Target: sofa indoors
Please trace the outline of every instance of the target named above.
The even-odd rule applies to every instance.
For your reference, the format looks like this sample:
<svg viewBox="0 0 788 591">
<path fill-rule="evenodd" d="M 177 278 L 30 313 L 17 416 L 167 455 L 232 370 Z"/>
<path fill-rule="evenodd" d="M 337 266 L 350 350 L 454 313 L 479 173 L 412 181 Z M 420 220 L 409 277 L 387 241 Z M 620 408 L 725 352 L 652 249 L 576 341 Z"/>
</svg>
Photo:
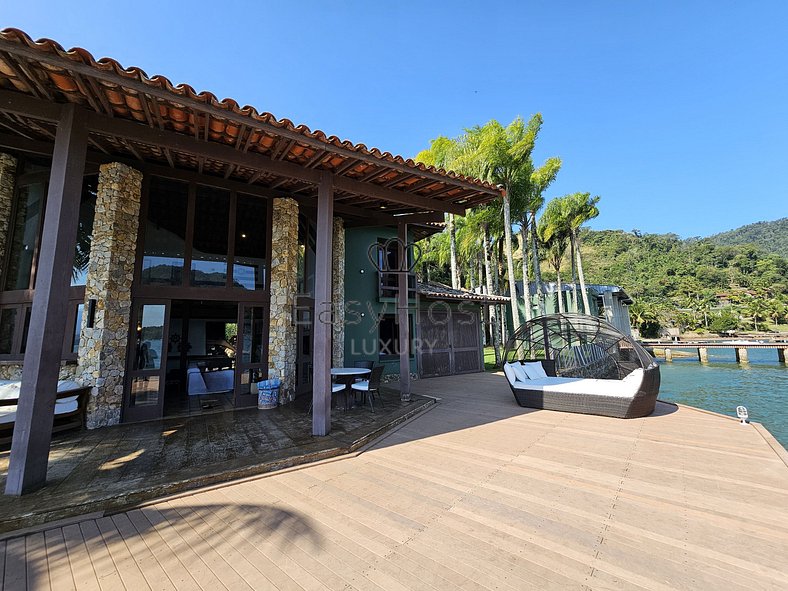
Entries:
<svg viewBox="0 0 788 591">
<path fill-rule="evenodd" d="M 233 369 L 227 369 L 211 371 L 204 371 L 197 367 L 189 367 L 187 370 L 187 392 L 189 396 L 213 394 L 232 391 L 234 388 L 234 379 L 235 373 Z"/>
</svg>

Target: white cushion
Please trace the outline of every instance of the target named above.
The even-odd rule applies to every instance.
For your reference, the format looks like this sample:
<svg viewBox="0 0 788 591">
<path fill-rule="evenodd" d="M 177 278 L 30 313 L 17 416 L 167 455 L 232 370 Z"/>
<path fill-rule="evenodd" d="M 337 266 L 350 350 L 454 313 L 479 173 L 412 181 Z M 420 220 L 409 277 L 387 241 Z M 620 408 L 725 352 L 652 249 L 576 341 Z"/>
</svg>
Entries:
<svg viewBox="0 0 788 591">
<path fill-rule="evenodd" d="M 72 402 L 76 402 L 78 399 L 78 395 L 73 395 L 75 396 L 71 396 L 56 400 L 56 405 L 59 404 L 68 404 Z"/>
<path fill-rule="evenodd" d="M 6 424 L 15 422 L 15 417 L 17 409 L 17 406 L 5 406 L 0 408 L 0 424 Z"/>
<path fill-rule="evenodd" d="M 514 385 L 517 380 L 516 375 L 512 366 L 508 363 L 504 363 L 503 367 L 504 373 L 507 379 L 511 385 Z"/>
<path fill-rule="evenodd" d="M 630 383 L 633 382 L 639 383 L 642 382 L 644 375 L 644 368 L 637 368 L 631 372 L 631 373 L 624 377 L 622 381 Z"/>
<path fill-rule="evenodd" d="M 517 381 L 521 381 L 523 382 L 527 381 L 531 378 L 525 371 L 523 367 L 520 363 L 515 362 L 510 365 L 513 370 Z"/>
<path fill-rule="evenodd" d="M 523 369 L 530 379 L 535 379 L 546 378 L 548 377 L 541 363 L 542 362 L 525 362 L 521 364 Z"/>
<path fill-rule="evenodd" d="M 548 393 L 552 392 L 581 395 L 592 395 L 616 397 L 631 397 L 636 394 L 640 386 L 640 382 L 628 382 L 620 380 L 579 378 L 548 377 L 540 379 L 531 380 L 527 383 L 518 383 L 513 386 L 519 389 Z"/>
<path fill-rule="evenodd" d="M 341 384 L 332 384 L 332 393 L 337 393 L 342 391 L 345 389 L 345 385 Z"/>
<path fill-rule="evenodd" d="M 0 385 L 0 399 L 4 400 L 11 399 L 18 399 L 21 385 L 21 381 L 7 381 Z"/>
<path fill-rule="evenodd" d="M 368 391 L 369 389 L 369 381 L 367 380 L 363 380 L 352 384 L 352 389 L 362 391 Z"/>
<path fill-rule="evenodd" d="M 67 402 L 61 401 L 57 401 L 55 405 L 54 412 L 55 415 L 67 414 L 76 411 L 78 408 L 78 403 L 75 396 L 73 400 L 69 397 L 68 399 L 63 399 Z"/>
<path fill-rule="evenodd" d="M 71 380 L 63 380 L 58 382 L 57 389 L 57 393 L 67 392 L 67 391 L 80 389 L 83 387 L 75 381 Z"/>
</svg>

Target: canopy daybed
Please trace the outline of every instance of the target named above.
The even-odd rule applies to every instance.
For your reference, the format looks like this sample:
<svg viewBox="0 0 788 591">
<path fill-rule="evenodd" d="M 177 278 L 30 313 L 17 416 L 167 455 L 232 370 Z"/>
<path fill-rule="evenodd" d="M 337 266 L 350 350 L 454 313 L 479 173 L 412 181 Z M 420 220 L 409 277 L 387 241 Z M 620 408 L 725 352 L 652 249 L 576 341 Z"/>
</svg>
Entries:
<svg viewBox="0 0 788 591">
<path fill-rule="evenodd" d="M 659 366 L 644 348 L 634 340 L 600 318 L 575 314 L 556 314 L 534 318 L 521 326 L 508 341 L 505 349 L 503 369 L 518 405 L 525 407 L 627 418 L 643 417 L 652 413 L 656 403 L 660 382 Z"/>
</svg>

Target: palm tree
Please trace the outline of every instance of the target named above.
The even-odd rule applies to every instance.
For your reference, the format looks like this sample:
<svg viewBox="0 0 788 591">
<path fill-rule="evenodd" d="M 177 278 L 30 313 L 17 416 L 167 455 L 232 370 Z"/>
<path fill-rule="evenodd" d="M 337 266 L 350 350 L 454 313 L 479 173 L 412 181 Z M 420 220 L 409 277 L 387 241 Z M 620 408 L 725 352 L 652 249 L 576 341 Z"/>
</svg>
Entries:
<svg viewBox="0 0 788 591">
<path fill-rule="evenodd" d="M 580 250 L 579 231 L 583 224 L 599 215 L 599 211 L 596 205 L 600 200 L 599 196 L 591 197 L 589 193 L 582 193 L 578 192 L 561 197 L 565 208 L 564 214 L 568 225 L 570 242 L 573 248 L 576 261 L 585 314 L 590 314 L 590 306 L 587 294 Z"/>
<path fill-rule="evenodd" d="M 460 149 L 457 141 L 448 138 L 444 136 L 441 136 L 431 141 L 429 149 L 419 152 L 415 159 L 418 162 L 437 167 L 446 169 L 450 168 Z M 447 214 L 446 224 L 449 235 L 449 249 L 451 277 L 452 288 L 456 289 L 460 287 L 456 243 L 456 235 L 455 218 L 454 214 Z"/>
<path fill-rule="evenodd" d="M 504 250 L 507 266 L 507 277 L 511 299 L 513 326 L 514 330 L 519 329 L 520 321 L 516 295 L 512 237 L 511 201 L 514 193 L 520 188 L 525 175 L 530 175 L 532 167 L 531 156 L 538 129 L 541 124 L 541 115 L 534 115 L 527 125 L 522 118 L 518 117 L 506 127 L 493 119 L 483 126 L 470 129 L 466 134 L 467 151 L 464 160 L 474 174 L 502 187 L 504 191 L 502 206 L 504 233 Z M 526 305 L 526 315 L 530 315 L 530 308 Z"/>
<path fill-rule="evenodd" d="M 540 240 L 547 250 L 547 261 L 556 273 L 559 313 L 564 313 L 564 307 L 561 276 L 561 268 L 568 244 L 568 230 L 561 214 L 560 202 L 553 200 L 548 205 L 539 222 L 537 232 Z"/>
<path fill-rule="evenodd" d="M 534 277 L 537 287 L 538 298 L 541 314 L 545 315 L 544 291 L 539 260 L 537 235 L 538 233 L 536 215 L 544 204 L 544 192 L 555 179 L 560 169 L 562 162 L 557 156 L 547 159 L 543 165 L 531 173 L 529 180 L 529 187 L 525 210 L 521 224 L 521 232 L 524 249 L 526 242 L 526 228 L 530 228 L 531 242 L 531 256 L 533 265 Z M 525 254 L 524 256 L 524 268 L 525 266 Z M 524 270 L 524 279 L 526 272 Z"/>
</svg>

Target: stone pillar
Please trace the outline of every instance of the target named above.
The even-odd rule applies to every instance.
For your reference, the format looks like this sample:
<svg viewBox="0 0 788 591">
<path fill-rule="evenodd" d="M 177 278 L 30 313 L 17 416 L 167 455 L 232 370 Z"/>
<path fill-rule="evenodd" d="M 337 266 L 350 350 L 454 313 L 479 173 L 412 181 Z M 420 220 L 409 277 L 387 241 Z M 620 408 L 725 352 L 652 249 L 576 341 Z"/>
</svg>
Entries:
<svg viewBox="0 0 788 591">
<path fill-rule="evenodd" d="M 332 263 L 333 276 L 332 293 L 333 316 L 332 347 L 332 367 L 344 367 L 345 327 L 344 323 L 345 317 L 345 234 L 344 221 L 336 216 L 333 220 L 333 240 Z"/>
<path fill-rule="evenodd" d="M 131 312 L 131 287 L 133 279 L 141 193 L 142 174 L 124 164 L 112 163 L 100 166 L 91 249 L 85 291 L 85 302 L 78 355 L 78 373 L 84 385 L 93 386 L 87 409 L 87 425 L 89 429 L 120 423 Z M 93 328 L 86 327 L 88 303 L 91 299 L 96 300 L 95 318 Z"/>
<path fill-rule="evenodd" d="M 669 347 L 664 349 L 665 354 L 665 358 L 667 362 L 672 362 L 673 358 L 672 351 Z"/>
<path fill-rule="evenodd" d="M 740 348 L 736 348 L 736 361 L 744 364 L 749 363 L 748 356 L 748 350 L 745 346 Z"/>
<path fill-rule="evenodd" d="M 698 350 L 699 361 L 702 363 L 708 363 L 708 351 L 706 347 L 699 347 Z"/>
<path fill-rule="evenodd" d="M 294 318 L 297 288 L 298 232 L 298 205 L 295 200 L 288 198 L 275 198 L 273 205 L 271 260 L 270 316 L 268 362 L 270 377 L 278 377 L 282 382 L 280 393 L 280 403 L 290 402 L 294 396 L 297 347 L 297 329 Z"/>
<path fill-rule="evenodd" d="M 9 236 L 11 210 L 14 195 L 15 181 L 17 162 L 16 158 L 6 153 L 0 153 L 0 289 L 2 289 L 5 278 L 2 274 L 2 262 L 4 259 L 6 246 Z"/>
<path fill-rule="evenodd" d="M 782 363 L 786 363 L 786 350 L 788 350 L 788 348 L 777 348 L 778 357 L 778 361 Z"/>
</svg>

